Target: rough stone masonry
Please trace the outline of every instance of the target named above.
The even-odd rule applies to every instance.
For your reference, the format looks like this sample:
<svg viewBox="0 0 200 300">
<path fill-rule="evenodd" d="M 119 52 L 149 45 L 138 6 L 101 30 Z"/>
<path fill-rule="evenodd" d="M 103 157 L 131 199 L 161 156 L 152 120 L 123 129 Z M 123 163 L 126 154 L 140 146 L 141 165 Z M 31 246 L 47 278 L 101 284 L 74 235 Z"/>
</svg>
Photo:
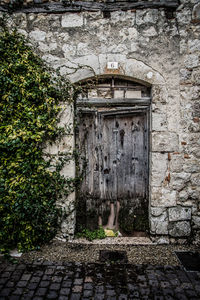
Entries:
<svg viewBox="0 0 200 300">
<path fill-rule="evenodd" d="M 93 76 L 92 68 L 97 75 L 102 75 L 109 72 L 106 68 L 107 62 L 114 61 L 119 63 L 121 76 L 127 76 L 150 84 L 152 88 L 150 147 L 150 188 L 149 211 L 150 231 L 153 241 L 160 243 L 167 243 L 192 241 L 199 242 L 200 238 L 200 97 L 200 5 L 199 0 L 186 0 L 174 1 L 179 5 L 173 6 L 173 1 L 143 1 L 143 5 L 138 5 L 139 1 L 134 2 L 123 10 L 119 8 L 126 2 L 115 2 L 107 6 L 108 14 L 101 10 L 101 1 L 97 2 L 96 8 L 92 9 L 93 1 L 83 3 L 83 10 L 80 3 L 77 10 L 72 6 L 61 3 L 43 3 L 35 0 L 19 8 L 13 8 L 11 26 L 16 22 L 18 31 L 30 39 L 40 57 L 55 69 L 60 68 L 62 74 L 68 76 L 74 82 Z M 73 238 L 75 223 L 75 196 L 74 194 L 60 204 L 67 209 L 67 216 L 62 225 L 62 238 Z M 73 133 L 65 138 L 62 143 L 49 147 L 48 152 L 56 153 L 73 147 L 74 140 Z M 63 113 L 63 122 L 73 121 L 73 109 L 65 107 Z M 75 171 L 74 161 L 62 171 L 67 176 L 75 176 Z M 82 68 L 69 76 L 70 66 L 87 65 L 91 68 Z M 8 11 L 7 1 L 1 1 L 0 11 Z"/>
</svg>

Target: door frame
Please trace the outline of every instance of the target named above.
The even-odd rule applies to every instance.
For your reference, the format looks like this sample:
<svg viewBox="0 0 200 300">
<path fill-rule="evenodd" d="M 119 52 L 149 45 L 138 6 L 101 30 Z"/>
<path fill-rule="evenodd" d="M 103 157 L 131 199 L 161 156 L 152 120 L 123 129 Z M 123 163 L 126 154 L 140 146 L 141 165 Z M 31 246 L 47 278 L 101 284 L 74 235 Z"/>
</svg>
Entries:
<svg viewBox="0 0 200 300">
<path fill-rule="evenodd" d="M 146 177 L 147 183 L 146 181 L 147 186 L 146 188 L 148 212 L 148 223 L 150 229 L 150 143 L 151 121 L 150 117 L 151 109 L 151 97 L 144 97 L 141 99 L 137 99 L 133 98 L 129 99 L 106 99 L 102 98 L 98 99 L 89 98 L 85 99 L 77 99 L 76 104 L 76 116 L 80 112 L 87 114 L 93 113 L 97 113 L 102 117 L 112 115 L 116 115 L 135 114 L 144 113 L 146 116 L 147 131 L 146 135 L 147 157 Z M 76 203 L 77 201 L 77 190 L 76 192 Z M 75 135 L 75 140 L 77 139 L 77 135 Z M 77 219 L 76 222 L 77 224 Z"/>
</svg>

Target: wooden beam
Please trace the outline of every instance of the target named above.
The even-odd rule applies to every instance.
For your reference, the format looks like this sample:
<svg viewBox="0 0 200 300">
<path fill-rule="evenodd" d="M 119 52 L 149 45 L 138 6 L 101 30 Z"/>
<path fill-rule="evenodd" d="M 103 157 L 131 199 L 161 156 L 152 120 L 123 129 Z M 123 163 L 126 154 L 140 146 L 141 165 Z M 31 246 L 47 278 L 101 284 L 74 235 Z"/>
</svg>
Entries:
<svg viewBox="0 0 200 300">
<path fill-rule="evenodd" d="M 10 11 L 14 12 L 33 13 L 60 13 L 69 12 L 92 11 L 107 11 L 111 12 L 121 10 L 125 11 L 134 9 L 159 8 L 163 8 L 167 9 L 174 10 L 179 6 L 179 0 L 169 0 L 139 1 L 135 2 L 129 1 L 105 2 L 79 1 L 70 1 L 66 0 L 61 3 L 57 2 L 53 3 L 33 4 L 30 4 L 26 6 L 16 7 L 11 8 L 7 5 L 0 5 L 0 11 Z"/>
<path fill-rule="evenodd" d="M 126 98 L 122 99 L 104 99 L 106 98 L 100 99 L 96 98 L 92 99 L 78 99 L 76 103 L 77 103 L 77 106 L 83 106 L 83 107 L 88 105 L 91 106 L 120 106 L 139 105 L 150 105 L 151 98 L 147 97 L 142 97 L 144 98 L 136 99 L 130 99 Z"/>
</svg>

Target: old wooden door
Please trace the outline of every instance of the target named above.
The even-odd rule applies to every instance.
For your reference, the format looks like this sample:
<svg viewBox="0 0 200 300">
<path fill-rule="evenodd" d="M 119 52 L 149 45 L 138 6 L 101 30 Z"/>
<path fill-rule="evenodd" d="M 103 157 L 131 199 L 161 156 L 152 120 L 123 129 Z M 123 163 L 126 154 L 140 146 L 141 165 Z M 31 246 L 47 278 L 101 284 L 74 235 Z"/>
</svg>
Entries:
<svg viewBox="0 0 200 300">
<path fill-rule="evenodd" d="M 76 139 L 79 152 L 79 159 L 77 165 L 78 173 L 82 175 L 82 181 L 77 196 L 77 224 L 85 227 L 93 229 L 100 225 L 106 227 L 118 229 L 123 232 L 130 234 L 135 230 L 143 231 L 147 229 L 148 225 L 148 108 L 133 109 L 121 109 L 104 110 L 80 110 L 78 113 L 78 130 Z M 110 220 L 111 211 L 114 215 L 114 219 Z"/>
</svg>

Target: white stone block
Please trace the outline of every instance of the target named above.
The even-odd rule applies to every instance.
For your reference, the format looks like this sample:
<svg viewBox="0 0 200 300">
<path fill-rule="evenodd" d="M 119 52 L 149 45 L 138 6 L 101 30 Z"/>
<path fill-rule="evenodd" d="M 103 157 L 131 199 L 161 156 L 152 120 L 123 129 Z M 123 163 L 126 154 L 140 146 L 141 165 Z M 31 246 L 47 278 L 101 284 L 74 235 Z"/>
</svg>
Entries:
<svg viewBox="0 0 200 300">
<path fill-rule="evenodd" d="M 178 151 L 179 147 L 178 142 L 178 136 L 176 133 L 168 132 L 153 132 L 152 135 L 152 151 L 159 152 L 171 152 Z"/>
<path fill-rule="evenodd" d="M 170 171 L 174 173 L 178 173 L 182 172 L 184 164 L 183 165 L 184 160 L 183 159 L 183 155 L 181 154 L 172 153 L 170 156 Z"/>
<path fill-rule="evenodd" d="M 68 43 L 69 44 L 65 44 L 62 46 L 62 50 L 64 54 L 64 57 L 68 58 L 74 55 L 75 55 L 76 51 L 76 47 Z"/>
<path fill-rule="evenodd" d="M 155 27 L 151 26 L 151 27 L 143 31 L 142 33 L 144 36 L 151 37 L 158 35 L 157 31 L 156 31 Z"/>
<path fill-rule="evenodd" d="M 167 169 L 168 161 L 167 159 L 168 157 L 166 153 L 165 154 L 157 153 L 152 153 L 152 158 L 151 175 L 151 184 L 154 186 L 161 186 L 164 181 L 167 174 Z"/>
<path fill-rule="evenodd" d="M 46 32 L 44 31 L 42 31 L 38 29 L 37 30 L 31 31 L 29 35 L 30 37 L 30 39 L 34 39 L 36 41 L 44 41 L 46 37 Z"/>
<path fill-rule="evenodd" d="M 163 188 L 157 187 L 152 187 L 152 192 L 151 205 L 157 207 L 171 207 L 176 206 L 176 203 L 177 195 L 176 191 L 172 190 L 171 190 L 167 187 L 161 187 Z"/>
<path fill-rule="evenodd" d="M 175 222 L 169 223 L 169 234 L 173 237 L 180 237 L 189 236 L 191 232 L 191 228 L 190 223 L 189 221 L 177 221 L 179 222 Z"/>
<path fill-rule="evenodd" d="M 161 215 L 165 212 L 166 209 L 161 207 L 151 207 L 151 212 L 152 216 L 157 217 Z"/>
<path fill-rule="evenodd" d="M 75 176 L 75 162 L 71 160 L 70 162 L 69 160 L 68 164 L 67 162 L 61 171 L 61 175 L 65 175 L 63 176 L 68 177 L 74 178 Z"/>
<path fill-rule="evenodd" d="M 79 14 L 69 13 L 64 15 L 63 14 L 61 22 L 61 26 L 65 28 L 75 27 L 79 27 L 83 26 L 84 23 L 83 16 Z"/>
<path fill-rule="evenodd" d="M 168 209 L 169 219 L 169 221 L 173 221 L 190 220 L 191 218 L 191 208 L 187 207 L 184 207 L 178 206 L 176 207 L 172 207 Z"/>
<path fill-rule="evenodd" d="M 167 125 L 166 114 L 152 113 L 152 131 L 163 131 L 167 130 Z"/>
<path fill-rule="evenodd" d="M 152 233 L 161 234 L 168 234 L 168 221 L 167 214 L 165 211 L 163 214 L 157 217 L 151 217 L 150 222 L 150 229 Z"/>
<path fill-rule="evenodd" d="M 200 216 L 193 216 L 192 219 L 193 225 L 194 223 L 193 228 L 195 229 L 199 229 L 200 227 Z"/>
<path fill-rule="evenodd" d="M 191 53 L 200 51 L 200 39 L 192 39 L 194 40 L 189 40 L 188 43 L 188 48 Z"/>
</svg>

